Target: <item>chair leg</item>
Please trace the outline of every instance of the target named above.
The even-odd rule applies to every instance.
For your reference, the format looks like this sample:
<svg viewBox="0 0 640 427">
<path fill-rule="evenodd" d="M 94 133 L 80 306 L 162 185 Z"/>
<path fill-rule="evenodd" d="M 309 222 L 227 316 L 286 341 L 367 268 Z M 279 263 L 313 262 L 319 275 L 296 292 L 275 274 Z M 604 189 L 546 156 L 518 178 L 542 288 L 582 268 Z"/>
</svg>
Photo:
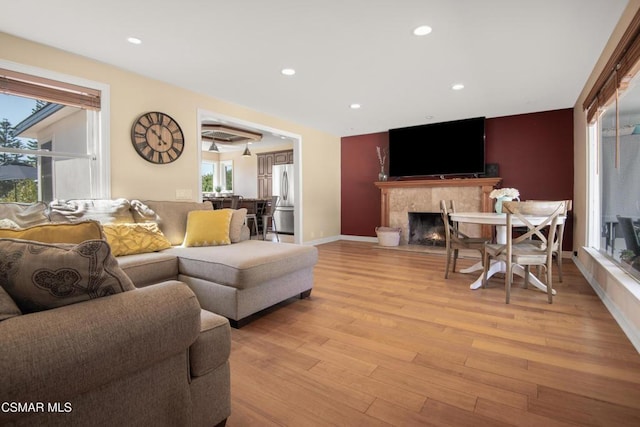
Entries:
<svg viewBox="0 0 640 427">
<path fill-rule="evenodd" d="M 277 231 L 275 220 L 276 219 L 272 217 L 274 216 L 265 215 L 262 222 L 263 224 L 263 240 L 266 240 L 266 236 L 268 231 L 269 226 L 268 225 L 270 221 L 271 223 L 271 229 L 272 233 L 276 235 L 276 239 L 279 243 L 279 237 Z"/>
<path fill-rule="evenodd" d="M 267 216 L 263 216 L 262 218 L 263 236 L 263 240 L 266 240 L 266 237 L 268 229 L 268 222 L 270 218 Z"/>
<path fill-rule="evenodd" d="M 505 303 L 509 305 L 510 301 L 511 286 L 513 279 L 513 267 L 511 263 L 507 263 L 507 270 L 505 273 Z"/>
<path fill-rule="evenodd" d="M 551 264 L 549 264 L 547 268 L 547 281 L 546 285 L 547 287 L 548 303 L 552 305 L 553 299 L 553 292 L 552 275 L 552 271 Z"/>
<path fill-rule="evenodd" d="M 562 269 L 562 260 L 561 253 L 559 252 L 556 259 L 558 267 L 559 282 L 563 282 Z"/>
<path fill-rule="evenodd" d="M 528 287 L 529 282 L 530 266 L 528 265 L 526 265 L 524 271 L 525 269 L 524 284 L 524 288 L 527 289 Z"/>
<path fill-rule="evenodd" d="M 452 272 L 455 272 L 456 268 L 457 258 L 458 260 L 459 251 L 458 249 L 454 249 L 453 265 Z"/>
<path fill-rule="evenodd" d="M 272 217 L 271 222 L 272 220 L 272 232 L 275 234 L 277 242 L 280 242 L 279 237 L 276 226 L 275 220 L 276 219 Z"/>
<path fill-rule="evenodd" d="M 256 239 L 257 239 L 259 235 L 257 225 L 257 219 L 254 217 L 249 217 L 245 220 L 247 221 L 251 221 L 252 222 L 254 233 L 255 231 Z M 250 234 L 250 241 L 251 239 L 251 232 Z M 250 228 L 251 230 L 251 227 Z"/>
<path fill-rule="evenodd" d="M 450 264 L 451 250 L 451 248 L 447 248 L 446 258 L 445 273 L 445 279 L 448 279 L 449 268 Z"/>
<path fill-rule="evenodd" d="M 486 289 L 488 270 L 490 261 L 489 260 L 489 256 L 487 252 L 485 252 L 483 256 L 483 268 L 482 287 Z"/>
</svg>

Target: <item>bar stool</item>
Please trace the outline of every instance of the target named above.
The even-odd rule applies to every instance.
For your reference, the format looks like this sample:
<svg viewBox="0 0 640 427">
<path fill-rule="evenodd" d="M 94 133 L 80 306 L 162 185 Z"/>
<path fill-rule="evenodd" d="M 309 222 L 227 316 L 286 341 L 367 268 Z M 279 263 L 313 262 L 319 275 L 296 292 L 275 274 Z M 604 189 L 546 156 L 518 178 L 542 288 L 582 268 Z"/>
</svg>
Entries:
<svg viewBox="0 0 640 427">
<path fill-rule="evenodd" d="M 269 228 L 269 223 L 271 223 L 271 230 L 275 235 L 278 242 L 279 242 L 279 238 L 274 217 L 275 210 L 280 196 L 272 196 L 271 206 L 270 204 L 269 208 L 269 212 L 262 215 L 263 236 L 263 240 L 266 240 L 266 236 Z"/>
<path fill-rule="evenodd" d="M 250 232 L 250 240 L 251 238 L 251 228 L 253 228 L 253 230 L 256 236 L 259 236 L 258 226 L 257 215 L 254 211 L 254 213 L 249 213 L 249 211 L 246 215 L 245 220 L 245 225 L 249 226 Z M 239 205 L 242 198 L 242 196 L 233 196 L 238 198 L 236 202 L 236 210 Z M 251 224 L 248 223 L 251 221 Z"/>
<path fill-rule="evenodd" d="M 251 229 L 252 228 L 255 233 L 256 237 L 257 236 L 259 235 L 258 231 L 257 216 L 255 213 L 251 213 L 250 215 L 249 212 L 246 216 L 245 220 L 245 224 Z M 252 221 L 252 227 L 249 225 L 249 221 Z"/>
<path fill-rule="evenodd" d="M 234 210 L 238 209 L 239 204 L 241 197 L 240 195 L 232 195 L 231 198 L 231 204 L 230 208 Z"/>
</svg>

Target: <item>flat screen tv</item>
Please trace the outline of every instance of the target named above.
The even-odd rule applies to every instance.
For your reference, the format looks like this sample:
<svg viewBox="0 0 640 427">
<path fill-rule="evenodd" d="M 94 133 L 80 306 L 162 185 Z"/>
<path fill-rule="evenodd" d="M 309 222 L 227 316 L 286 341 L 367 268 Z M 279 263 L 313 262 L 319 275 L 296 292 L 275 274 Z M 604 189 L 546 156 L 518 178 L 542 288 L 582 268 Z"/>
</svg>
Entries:
<svg viewBox="0 0 640 427">
<path fill-rule="evenodd" d="M 408 177 L 450 176 L 454 175 L 469 176 L 484 174 L 485 168 L 485 116 L 467 119 L 423 125 L 393 129 L 389 129 L 389 176 L 397 178 Z"/>
</svg>

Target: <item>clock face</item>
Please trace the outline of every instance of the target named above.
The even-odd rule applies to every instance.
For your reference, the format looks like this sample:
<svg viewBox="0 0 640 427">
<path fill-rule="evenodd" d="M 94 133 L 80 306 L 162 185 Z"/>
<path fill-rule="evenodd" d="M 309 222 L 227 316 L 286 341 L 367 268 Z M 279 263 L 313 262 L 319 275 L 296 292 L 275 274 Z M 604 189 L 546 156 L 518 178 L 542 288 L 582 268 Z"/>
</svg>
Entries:
<svg viewBox="0 0 640 427">
<path fill-rule="evenodd" d="M 184 136 L 180 127 L 175 120 L 166 114 L 159 112 L 148 112 L 137 118 L 132 127 L 131 136 L 133 145 L 138 154 L 146 160 L 156 164 L 162 164 L 174 162 L 181 155 L 184 148 Z"/>
</svg>

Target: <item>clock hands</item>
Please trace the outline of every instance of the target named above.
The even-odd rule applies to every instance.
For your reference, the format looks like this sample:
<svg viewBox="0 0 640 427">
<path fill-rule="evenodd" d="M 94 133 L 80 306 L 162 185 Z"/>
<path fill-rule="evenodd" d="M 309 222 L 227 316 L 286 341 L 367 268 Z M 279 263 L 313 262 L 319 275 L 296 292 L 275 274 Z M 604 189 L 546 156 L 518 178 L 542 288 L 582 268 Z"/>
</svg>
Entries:
<svg viewBox="0 0 640 427">
<path fill-rule="evenodd" d="M 159 134 L 153 127 L 150 129 L 153 134 L 158 137 L 160 146 L 161 145 L 167 145 L 167 142 L 164 141 L 161 134 Z"/>
</svg>

